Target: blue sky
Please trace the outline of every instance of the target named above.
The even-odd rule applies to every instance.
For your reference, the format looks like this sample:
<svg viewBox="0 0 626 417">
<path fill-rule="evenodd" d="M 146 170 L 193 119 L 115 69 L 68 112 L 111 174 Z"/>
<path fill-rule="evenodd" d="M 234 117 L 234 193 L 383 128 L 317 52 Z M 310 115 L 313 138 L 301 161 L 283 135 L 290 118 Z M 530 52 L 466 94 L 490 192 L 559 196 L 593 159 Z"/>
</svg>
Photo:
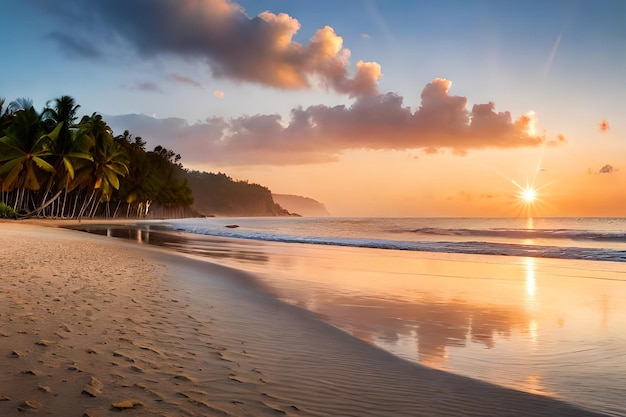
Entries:
<svg viewBox="0 0 626 417">
<path fill-rule="evenodd" d="M 0 51 L 3 57 L 0 98 L 30 97 L 40 109 L 46 101 L 64 94 L 74 96 L 84 113 L 102 112 L 117 131 L 131 127 L 131 132 L 145 137 L 150 145 L 162 144 L 183 154 L 183 164 L 197 169 L 222 170 L 265 184 L 277 192 L 298 191 L 333 200 L 343 192 L 324 192 L 325 188 L 297 187 L 280 178 L 296 180 L 304 164 L 342 175 L 356 159 L 366 158 L 385 166 L 393 159 L 388 152 L 403 152 L 410 158 L 420 157 L 415 170 L 440 169 L 442 181 L 451 168 L 466 164 L 483 165 L 488 157 L 498 160 L 541 147 L 560 149 L 534 153 L 553 153 L 560 170 L 594 171 L 606 164 L 617 167 L 624 150 L 618 140 L 624 140 L 626 104 L 626 1 L 396 1 L 392 0 L 316 1 L 275 0 L 228 2 L 224 0 L 136 0 L 121 2 L 74 0 L 5 0 L 0 18 Z M 299 30 L 286 37 L 289 44 L 308 48 L 317 31 L 329 25 L 335 34 L 326 37 L 328 47 L 341 36 L 345 50 L 326 63 L 346 65 L 340 73 L 318 63 L 320 55 L 301 54 L 268 58 L 274 49 L 263 46 L 286 35 L 277 15 L 288 14 L 288 25 L 299 24 Z M 460 104 L 454 97 L 461 97 L 469 113 L 475 104 L 495 103 L 492 110 L 483 113 L 488 126 L 461 137 L 453 137 L 459 130 L 442 132 Z M 393 132 L 394 120 L 425 105 L 419 94 L 437 78 L 450 80 L 452 85 L 433 83 L 441 91 L 419 118 L 422 127 Z M 291 110 L 302 109 L 311 122 L 306 133 L 290 137 Z M 381 127 L 371 138 L 353 126 L 359 118 L 381 114 Z M 288 71 L 308 81 L 295 88 L 286 85 L 273 69 L 289 67 L 295 58 L 298 62 Z M 514 123 L 531 109 L 537 116 L 536 132 Z M 358 61 L 378 64 L 382 77 L 372 67 L 357 84 Z M 350 111 L 358 101 L 373 112 L 333 112 L 334 106 L 343 105 Z M 371 99 L 391 92 L 398 101 L 372 104 Z M 465 130 L 475 120 L 478 127 L 479 114 L 470 114 L 459 126 Z M 195 10 L 182 21 L 175 21 L 178 12 L 186 7 Z M 601 120 L 609 121 L 610 130 L 599 135 L 597 126 Z M 495 114 L 510 111 L 510 118 L 497 125 Z M 155 120 L 119 116 L 131 114 L 145 115 Z M 385 211 L 392 214 L 414 213 L 401 209 Z M 226 6 L 226 18 L 214 18 Z M 280 119 L 260 118 L 256 115 L 278 115 Z M 489 149 L 502 149 L 493 157 Z M 263 19 L 254 18 L 269 10 Z"/>
</svg>

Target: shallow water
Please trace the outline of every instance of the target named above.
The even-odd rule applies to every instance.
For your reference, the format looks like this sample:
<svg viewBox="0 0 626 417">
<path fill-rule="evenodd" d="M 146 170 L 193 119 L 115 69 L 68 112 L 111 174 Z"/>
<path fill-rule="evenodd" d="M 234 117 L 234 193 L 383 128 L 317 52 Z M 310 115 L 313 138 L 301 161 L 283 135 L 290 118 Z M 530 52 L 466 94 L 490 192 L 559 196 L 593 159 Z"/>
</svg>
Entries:
<svg viewBox="0 0 626 417">
<path fill-rule="evenodd" d="M 148 224 L 135 228 L 125 226 L 103 227 L 89 226 L 92 231 L 158 245 L 210 258 L 214 262 L 253 272 L 279 298 L 309 310 L 347 332 L 411 361 L 505 386 L 554 397 L 614 415 L 626 416 L 626 404 L 622 389 L 626 384 L 626 292 L 626 267 L 623 263 L 535 258 L 397 251 L 365 248 L 281 243 L 238 239 L 228 239 L 168 231 L 158 224 Z"/>
</svg>

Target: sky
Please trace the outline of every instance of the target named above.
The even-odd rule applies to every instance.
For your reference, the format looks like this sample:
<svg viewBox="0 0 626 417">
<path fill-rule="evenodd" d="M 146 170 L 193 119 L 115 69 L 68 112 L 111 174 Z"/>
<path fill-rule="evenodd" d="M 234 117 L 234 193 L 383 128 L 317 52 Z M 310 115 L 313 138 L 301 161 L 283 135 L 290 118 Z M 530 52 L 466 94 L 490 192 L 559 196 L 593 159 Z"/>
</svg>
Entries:
<svg viewBox="0 0 626 417">
<path fill-rule="evenodd" d="M 276 193 L 302 195 L 322 201 L 334 216 L 449 216 L 466 217 L 517 216 L 626 216 L 626 0 L 479 1 L 467 0 L 315 0 L 123 0 L 2 0 L 0 19 L 0 95 L 9 101 L 22 97 L 31 98 L 38 109 L 61 95 L 71 95 L 81 106 L 79 114 L 101 113 L 117 135 L 125 130 L 146 140 L 149 148 L 160 145 L 180 153 L 185 168 L 229 174 L 232 178 L 262 184 Z M 536 191 L 536 200 L 527 203 L 519 196 L 526 187 Z"/>
</svg>

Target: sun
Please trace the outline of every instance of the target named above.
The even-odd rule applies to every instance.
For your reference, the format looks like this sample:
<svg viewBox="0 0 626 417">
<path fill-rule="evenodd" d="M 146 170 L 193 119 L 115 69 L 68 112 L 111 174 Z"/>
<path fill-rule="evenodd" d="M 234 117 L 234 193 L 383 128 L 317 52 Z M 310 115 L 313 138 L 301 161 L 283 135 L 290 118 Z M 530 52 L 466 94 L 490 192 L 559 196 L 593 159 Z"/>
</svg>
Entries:
<svg viewBox="0 0 626 417">
<path fill-rule="evenodd" d="M 541 159 L 535 169 L 534 175 L 527 177 L 525 182 L 519 182 L 499 172 L 494 170 L 494 172 L 511 183 L 517 189 L 507 194 L 515 209 L 519 210 L 518 215 L 526 214 L 530 218 L 531 218 L 550 204 L 545 200 L 548 195 L 545 193 L 544 189 L 554 184 L 556 180 L 546 182 L 540 181 L 543 183 L 538 185 L 539 175 L 546 170 L 541 167 Z"/>
<path fill-rule="evenodd" d="M 526 203 L 529 204 L 533 202 L 537 199 L 537 193 L 535 189 L 531 187 L 525 187 L 520 194 L 520 198 Z"/>
</svg>

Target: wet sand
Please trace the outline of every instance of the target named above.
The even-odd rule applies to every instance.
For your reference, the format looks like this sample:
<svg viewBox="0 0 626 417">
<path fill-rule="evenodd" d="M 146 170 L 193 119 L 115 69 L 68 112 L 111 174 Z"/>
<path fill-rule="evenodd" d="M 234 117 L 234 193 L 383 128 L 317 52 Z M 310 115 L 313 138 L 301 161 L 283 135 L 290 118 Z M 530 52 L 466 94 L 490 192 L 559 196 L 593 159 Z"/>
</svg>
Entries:
<svg viewBox="0 0 626 417">
<path fill-rule="evenodd" d="M 77 232 L 17 222 L 1 222 L 0 227 L 0 301 L 0 415 L 106 416 L 116 411 L 135 416 L 469 416 L 586 416 L 599 415 L 550 398 L 521 392 L 413 364 L 355 338 L 317 319 L 313 314 L 270 297 L 249 275 L 187 256 L 154 248 Z"/>
</svg>

